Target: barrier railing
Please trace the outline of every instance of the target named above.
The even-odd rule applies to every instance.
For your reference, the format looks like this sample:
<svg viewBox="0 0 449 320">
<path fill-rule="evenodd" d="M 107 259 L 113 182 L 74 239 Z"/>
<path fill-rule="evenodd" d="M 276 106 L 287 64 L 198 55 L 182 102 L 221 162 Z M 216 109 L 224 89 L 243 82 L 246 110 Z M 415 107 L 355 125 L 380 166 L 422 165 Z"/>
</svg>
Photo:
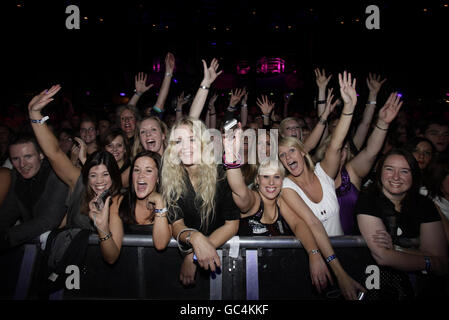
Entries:
<svg viewBox="0 0 449 320">
<path fill-rule="evenodd" d="M 247 237 L 233 238 L 217 250 L 222 263 L 221 272 L 215 274 L 198 269 L 195 288 L 185 288 L 179 282 L 179 272 L 182 261 L 176 240 L 172 239 L 165 251 L 159 252 L 154 249 L 152 236 L 128 234 L 123 239 L 121 255 L 116 264 L 110 267 L 102 260 L 97 235 L 90 235 L 88 253 L 86 259 L 86 272 L 81 271 L 81 288 L 72 290 L 66 289 L 52 295 L 50 299 L 108 299 L 112 298 L 149 299 L 198 299 L 223 300 L 294 299 L 323 299 L 311 286 L 307 254 L 300 241 L 293 237 Z M 2 275 L 8 277 L 17 274 L 14 292 L 7 293 L 2 292 L 3 298 L 20 300 L 27 299 L 35 299 L 38 284 L 36 266 L 40 263 L 41 251 L 38 243 L 27 244 L 20 249 L 23 255 L 19 265 L 10 266 L 10 274 Z M 359 236 L 331 237 L 331 242 L 343 266 L 352 277 L 359 281 L 364 281 L 366 265 L 374 263 L 363 238 Z"/>
</svg>

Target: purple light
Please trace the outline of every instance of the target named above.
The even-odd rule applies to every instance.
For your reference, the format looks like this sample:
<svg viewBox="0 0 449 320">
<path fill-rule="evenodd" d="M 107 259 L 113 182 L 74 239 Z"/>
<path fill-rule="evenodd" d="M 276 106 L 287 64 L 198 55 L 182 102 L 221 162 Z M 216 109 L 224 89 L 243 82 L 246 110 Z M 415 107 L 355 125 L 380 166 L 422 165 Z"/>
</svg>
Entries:
<svg viewBox="0 0 449 320">
<path fill-rule="evenodd" d="M 120 93 L 120 96 L 125 96 L 125 93 Z"/>
<path fill-rule="evenodd" d="M 212 46 L 216 46 L 216 42 L 212 42 L 211 44 Z"/>
<path fill-rule="evenodd" d="M 173 77 L 173 82 L 176 83 L 178 83 L 178 80 L 174 78 Z"/>
<path fill-rule="evenodd" d="M 397 93 L 397 96 L 400 98 L 402 98 L 402 94 L 401 93 Z"/>
<path fill-rule="evenodd" d="M 449 96 L 449 93 L 446 93 L 446 96 Z"/>
<path fill-rule="evenodd" d="M 90 91 L 86 91 L 86 95 L 89 96 L 90 95 Z"/>
</svg>

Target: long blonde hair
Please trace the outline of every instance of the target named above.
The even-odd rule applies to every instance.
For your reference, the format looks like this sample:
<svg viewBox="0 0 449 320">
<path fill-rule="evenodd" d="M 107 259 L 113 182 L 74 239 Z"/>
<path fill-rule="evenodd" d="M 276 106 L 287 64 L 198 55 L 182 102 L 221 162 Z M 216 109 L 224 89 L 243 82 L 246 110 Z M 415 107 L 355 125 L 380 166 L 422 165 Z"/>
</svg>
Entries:
<svg viewBox="0 0 449 320">
<path fill-rule="evenodd" d="M 175 130 L 181 126 L 188 126 L 191 130 L 196 141 L 200 141 L 201 159 L 197 166 L 198 173 L 196 177 L 195 198 L 195 203 L 201 204 L 198 209 L 201 219 L 201 229 L 206 230 L 213 219 L 215 212 L 215 199 L 217 179 L 225 177 L 218 177 L 217 169 L 217 165 L 214 160 L 213 148 L 209 147 L 212 141 L 206 139 L 208 136 L 204 134 L 207 129 L 205 125 L 202 121 L 191 118 L 182 118 L 175 123 L 170 131 L 168 144 L 163 156 L 162 177 L 162 194 L 167 204 L 167 207 L 170 213 L 176 212 L 180 209 L 178 205 L 178 200 L 187 193 L 187 187 L 185 182 L 189 177 L 187 171 L 180 162 L 179 157 L 175 150 L 176 143 Z M 176 219 L 172 215 L 170 219 Z"/>
</svg>

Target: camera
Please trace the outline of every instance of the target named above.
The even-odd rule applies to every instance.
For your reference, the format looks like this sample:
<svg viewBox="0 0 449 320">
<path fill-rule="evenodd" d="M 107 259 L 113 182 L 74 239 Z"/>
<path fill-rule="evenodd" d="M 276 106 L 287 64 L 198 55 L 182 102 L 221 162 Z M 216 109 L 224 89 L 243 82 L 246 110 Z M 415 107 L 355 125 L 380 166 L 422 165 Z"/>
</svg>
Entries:
<svg viewBox="0 0 449 320">
<path fill-rule="evenodd" d="M 107 190 L 106 190 L 102 193 L 98 197 L 97 201 L 94 203 L 97 209 L 97 210 L 101 211 L 103 209 L 106 198 L 111 195 L 111 193 L 109 189 Z"/>
</svg>

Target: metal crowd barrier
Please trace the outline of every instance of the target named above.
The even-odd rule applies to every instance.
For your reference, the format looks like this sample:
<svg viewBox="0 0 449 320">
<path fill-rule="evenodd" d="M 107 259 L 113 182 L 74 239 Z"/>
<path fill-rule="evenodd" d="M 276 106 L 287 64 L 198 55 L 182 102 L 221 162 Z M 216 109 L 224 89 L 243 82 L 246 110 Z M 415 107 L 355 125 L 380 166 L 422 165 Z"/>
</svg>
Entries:
<svg viewBox="0 0 449 320">
<path fill-rule="evenodd" d="M 121 255 L 115 265 L 110 266 L 102 260 L 97 235 L 91 235 L 89 239 L 89 247 L 86 260 L 87 274 L 82 272 L 81 289 L 65 290 L 51 294 L 50 299 L 168 299 L 229 300 L 299 299 L 323 299 L 323 295 L 318 295 L 311 286 L 307 254 L 300 241 L 293 237 L 243 237 L 232 239 L 217 250 L 222 263 L 221 272 L 213 274 L 201 270 L 197 275 L 195 287 L 184 288 L 179 281 L 179 272 L 182 260 L 176 240 L 172 239 L 165 251 L 159 252 L 154 249 L 152 236 L 128 234 L 124 236 Z M 38 266 L 42 253 L 39 243 L 31 243 L 23 246 L 13 253 L 14 259 L 7 255 L 0 256 L 0 280 L 3 284 L 6 277 L 9 284 L 0 291 L 0 299 L 11 299 L 15 300 L 36 299 Z M 331 243 L 343 267 L 353 278 L 362 283 L 365 278 L 365 267 L 373 263 L 372 258 L 363 238 L 359 236 L 331 237 Z M 230 251 L 235 251 L 238 244 L 238 256 L 230 257 Z"/>
</svg>

